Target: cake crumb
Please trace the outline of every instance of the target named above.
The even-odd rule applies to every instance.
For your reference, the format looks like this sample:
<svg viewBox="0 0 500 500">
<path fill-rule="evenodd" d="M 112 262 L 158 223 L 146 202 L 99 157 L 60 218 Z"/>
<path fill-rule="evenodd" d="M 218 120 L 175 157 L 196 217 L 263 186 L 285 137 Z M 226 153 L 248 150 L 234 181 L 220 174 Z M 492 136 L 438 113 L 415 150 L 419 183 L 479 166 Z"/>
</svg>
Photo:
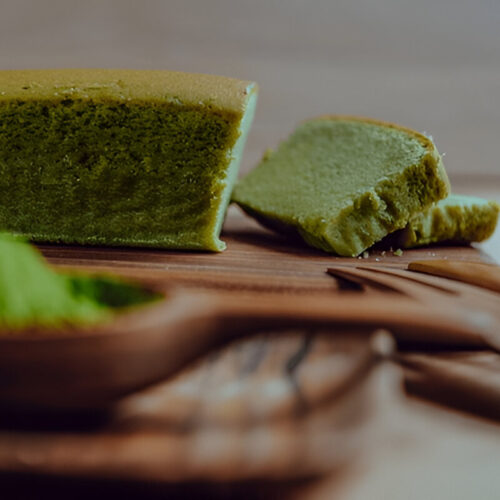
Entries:
<svg viewBox="0 0 500 500">
<path fill-rule="evenodd" d="M 364 259 L 369 258 L 369 253 L 368 251 L 364 251 L 362 255 L 362 256 Z"/>
<path fill-rule="evenodd" d="M 375 261 L 379 262 L 380 260 L 381 259 L 377 257 L 376 259 L 375 257 Z"/>
<path fill-rule="evenodd" d="M 422 134 L 423 135 L 427 137 L 427 138 L 433 142 L 433 136 L 429 133 L 427 131 L 423 131 Z"/>
<path fill-rule="evenodd" d="M 386 251 L 385 250 L 381 252 L 381 256 L 385 256 L 386 255 Z"/>
<path fill-rule="evenodd" d="M 399 257 L 403 255 L 403 252 L 400 247 L 398 250 L 397 248 L 397 250 L 393 252 L 393 256 L 394 255 Z"/>
</svg>

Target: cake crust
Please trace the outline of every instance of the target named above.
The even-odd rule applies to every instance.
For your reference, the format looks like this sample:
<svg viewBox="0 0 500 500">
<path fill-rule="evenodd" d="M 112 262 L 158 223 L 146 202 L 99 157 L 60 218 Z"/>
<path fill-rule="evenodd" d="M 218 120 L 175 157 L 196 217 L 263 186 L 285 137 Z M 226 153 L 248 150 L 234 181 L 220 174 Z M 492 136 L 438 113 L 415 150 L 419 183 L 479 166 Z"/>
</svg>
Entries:
<svg viewBox="0 0 500 500">
<path fill-rule="evenodd" d="M 0 70 L 0 100 L 23 99 L 60 99 L 65 96 L 77 99 L 92 99 L 96 102 L 112 99 L 122 100 L 155 101 L 164 102 L 166 97 L 175 102 L 176 98 L 184 104 L 209 106 L 241 114 L 245 107 L 245 98 L 248 94 L 257 90 L 256 83 L 222 76 L 161 70 L 97 69 L 42 69 L 38 70 Z"/>
</svg>

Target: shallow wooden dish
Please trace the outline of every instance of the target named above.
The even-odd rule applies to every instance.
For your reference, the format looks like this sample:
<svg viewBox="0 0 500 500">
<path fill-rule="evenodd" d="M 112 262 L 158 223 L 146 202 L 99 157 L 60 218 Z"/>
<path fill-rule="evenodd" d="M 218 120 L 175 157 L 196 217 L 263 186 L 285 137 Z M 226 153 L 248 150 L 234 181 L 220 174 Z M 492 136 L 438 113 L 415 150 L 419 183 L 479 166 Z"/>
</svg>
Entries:
<svg viewBox="0 0 500 500">
<path fill-rule="evenodd" d="M 116 315 L 111 321 L 97 326 L 62 329 L 58 331 L 30 330 L 0 336 L 0 405 L 10 410 L 89 410 L 106 408 L 120 398 L 166 378 L 199 356 L 238 336 L 264 328 L 316 327 L 336 325 L 343 319 L 332 305 L 331 297 L 281 297 L 274 294 L 240 294 L 197 292 L 180 288 L 172 288 L 164 292 L 164 300 Z"/>
<path fill-rule="evenodd" d="M 191 334 L 188 321 L 179 321 L 179 317 L 185 318 L 186 310 L 203 306 L 180 294 L 176 294 L 168 299 L 168 308 L 165 301 L 141 307 L 136 310 L 117 315 L 112 322 L 97 326 L 81 328 L 58 332 L 28 331 L 20 335 L 4 337 L 0 340 L 0 403 L 11 408 L 13 406 L 55 410 L 66 409 L 85 409 L 103 406 L 120 397 L 143 387 L 168 375 L 193 357 L 188 344 L 182 344 L 182 349 L 176 348 L 178 342 L 171 336 L 164 334 L 165 329 L 175 328 L 179 336 Z"/>
<path fill-rule="evenodd" d="M 372 326 L 372 320 L 383 321 L 384 310 L 379 308 L 379 299 L 372 306 L 374 317 L 365 316 L 358 319 L 358 305 L 348 296 L 334 300 L 332 296 L 291 297 L 258 293 L 197 292 L 180 288 L 171 288 L 160 302 L 117 315 L 111 322 L 97 326 L 56 331 L 32 330 L 0 337 L 0 405 L 12 410 L 87 410 L 107 407 L 122 397 L 168 377 L 199 356 L 234 338 L 265 328 L 276 330 L 301 327 Z"/>
</svg>

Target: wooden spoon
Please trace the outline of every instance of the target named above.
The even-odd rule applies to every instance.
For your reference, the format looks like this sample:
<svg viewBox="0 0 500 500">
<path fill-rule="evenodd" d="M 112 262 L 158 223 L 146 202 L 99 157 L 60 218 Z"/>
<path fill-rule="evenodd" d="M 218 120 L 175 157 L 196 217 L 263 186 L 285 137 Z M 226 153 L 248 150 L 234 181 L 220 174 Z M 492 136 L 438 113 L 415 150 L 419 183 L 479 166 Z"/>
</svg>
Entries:
<svg viewBox="0 0 500 500">
<path fill-rule="evenodd" d="M 409 263 L 408 268 L 410 270 L 456 280 L 500 293 L 500 267 L 493 264 L 445 260 L 433 260 L 429 261 L 415 261 Z"/>
<path fill-rule="evenodd" d="M 222 292 L 202 293 L 177 289 L 167 293 L 165 300 L 118 316 L 110 323 L 92 327 L 69 329 L 65 332 L 46 331 L 4 332 L 0 337 L 0 403 L 9 407 L 52 409 L 89 409 L 106 406 L 121 397 L 169 376 L 197 357 L 220 344 L 245 333 L 265 328 L 274 329 L 297 327 L 367 327 L 368 333 L 379 327 L 388 328 L 399 338 L 414 342 L 455 343 L 472 346 L 485 346 L 477 325 L 468 323 L 468 316 L 429 308 L 406 296 L 389 301 L 387 295 L 361 296 L 353 291 L 329 296 L 303 296 Z"/>
</svg>

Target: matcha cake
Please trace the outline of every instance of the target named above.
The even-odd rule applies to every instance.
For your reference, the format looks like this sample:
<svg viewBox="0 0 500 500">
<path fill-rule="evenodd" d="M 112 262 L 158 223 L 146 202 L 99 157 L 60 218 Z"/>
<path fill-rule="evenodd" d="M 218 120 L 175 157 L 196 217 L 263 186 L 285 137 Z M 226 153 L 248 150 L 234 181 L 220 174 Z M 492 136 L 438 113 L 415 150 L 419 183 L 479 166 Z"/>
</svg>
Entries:
<svg viewBox="0 0 500 500">
<path fill-rule="evenodd" d="M 398 235 L 399 246 L 408 248 L 446 241 L 466 243 L 483 241 L 492 235 L 496 227 L 499 211 L 499 206 L 496 202 L 470 196 L 451 194 L 446 198 L 441 200 L 434 205 L 413 217 L 406 228 Z"/>
<path fill-rule="evenodd" d="M 267 153 L 260 164 L 236 185 L 233 198 L 245 211 L 266 225 L 280 230 L 296 232 L 310 245 L 343 256 L 356 256 L 391 232 L 405 227 L 411 218 L 448 194 L 449 184 L 439 153 L 430 139 L 414 131 L 378 121 L 352 117 L 328 116 L 308 121 L 300 125 L 293 134 L 274 151 Z"/>
<path fill-rule="evenodd" d="M 23 235 L 35 241 L 87 244 L 122 245 L 220 251 L 225 247 L 219 235 L 256 103 L 257 88 L 254 83 L 216 76 L 163 71 L 83 70 L 0 70 L 0 229 Z"/>
</svg>

